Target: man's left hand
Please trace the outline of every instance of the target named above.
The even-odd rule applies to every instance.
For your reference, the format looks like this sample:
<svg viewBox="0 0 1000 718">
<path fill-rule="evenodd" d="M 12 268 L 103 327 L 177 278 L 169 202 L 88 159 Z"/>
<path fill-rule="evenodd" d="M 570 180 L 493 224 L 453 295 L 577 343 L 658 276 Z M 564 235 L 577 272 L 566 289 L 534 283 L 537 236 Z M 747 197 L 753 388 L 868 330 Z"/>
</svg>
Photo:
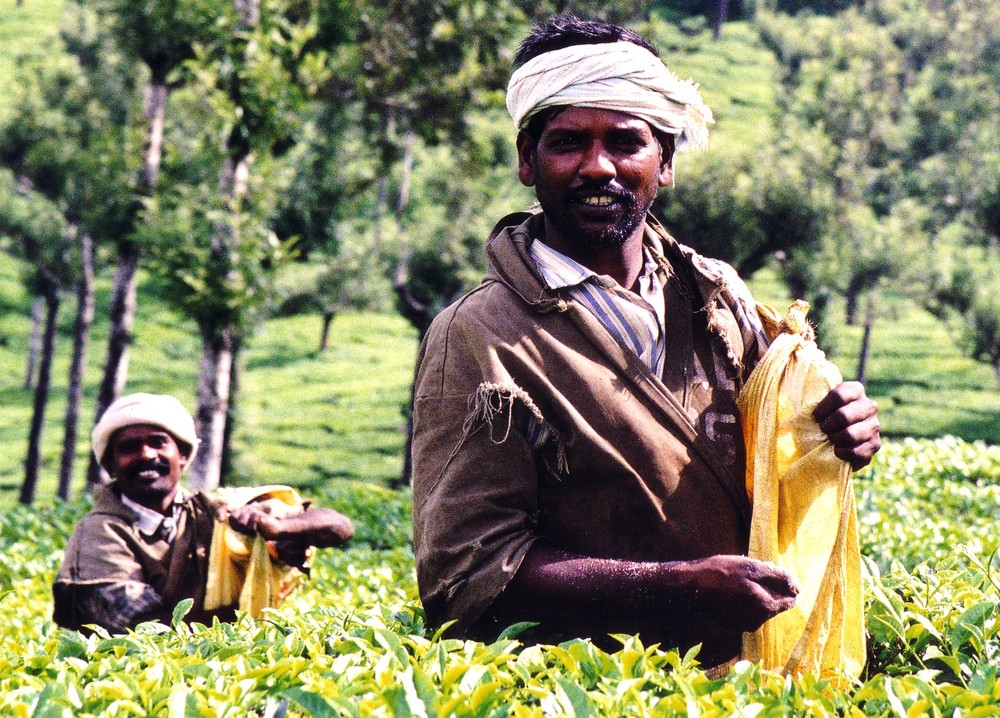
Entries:
<svg viewBox="0 0 1000 718">
<path fill-rule="evenodd" d="M 229 508 L 226 511 L 228 524 L 235 530 L 246 535 L 252 536 L 258 534 L 269 540 L 278 539 L 281 534 L 282 522 L 259 507 L 252 504 Z"/>
<path fill-rule="evenodd" d="M 836 456 L 849 463 L 855 472 L 869 464 L 881 445 L 880 436 L 880 425 L 877 415 L 878 408 L 876 403 L 866 396 L 864 386 L 856 381 L 845 381 L 834 388 L 817 405 L 813 412 L 813 417 L 834 446 Z"/>
</svg>

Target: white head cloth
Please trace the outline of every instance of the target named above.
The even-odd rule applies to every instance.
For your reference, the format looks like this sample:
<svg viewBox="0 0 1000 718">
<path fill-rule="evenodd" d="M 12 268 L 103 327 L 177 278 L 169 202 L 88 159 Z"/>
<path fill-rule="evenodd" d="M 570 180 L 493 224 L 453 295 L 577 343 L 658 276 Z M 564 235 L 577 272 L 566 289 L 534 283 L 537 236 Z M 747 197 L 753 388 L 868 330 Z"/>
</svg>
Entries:
<svg viewBox="0 0 1000 718">
<path fill-rule="evenodd" d="M 175 397 L 168 395 L 158 395 L 143 393 L 135 393 L 118 399 L 109 406 L 93 429 L 91 437 L 93 450 L 99 462 L 103 462 L 104 454 L 114 433 L 124 427 L 135 425 L 152 425 L 163 429 L 175 437 L 192 446 L 188 462 L 189 466 L 198 446 L 198 441 L 192 416 Z"/>
<path fill-rule="evenodd" d="M 576 45 L 542 54 L 528 61 L 514 72 L 508 85 L 506 105 L 518 129 L 523 129 L 533 115 L 546 108 L 564 105 L 610 110 L 629 114 L 641 118 L 660 131 L 675 136 L 677 150 L 702 148 L 707 146 L 709 124 L 714 122 L 711 111 L 703 102 L 696 84 L 690 80 L 682 81 L 664 65 L 660 59 L 644 48 L 631 42 Z"/>
</svg>

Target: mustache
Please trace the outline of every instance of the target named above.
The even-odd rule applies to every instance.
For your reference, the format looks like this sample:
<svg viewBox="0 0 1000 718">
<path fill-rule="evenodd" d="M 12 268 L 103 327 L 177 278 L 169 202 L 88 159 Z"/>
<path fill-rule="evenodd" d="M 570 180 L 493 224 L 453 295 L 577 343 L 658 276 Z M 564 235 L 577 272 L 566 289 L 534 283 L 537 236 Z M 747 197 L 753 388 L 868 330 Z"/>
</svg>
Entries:
<svg viewBox="0 0 1000 718">
<path fill-rule="evenodd" d="M 126 472 L 126 478 L 137 478 L 139 474 L 148 471 L 155 471 L 161 476 L 167 475 L 171 468 L 169 462 L 155 459 L 150 459 L 138 462 L 129 467 Z"/>
<path fill-rule="evenodd" d="M 572 201 L 580 201 L 588 196 L 596 194 L 605 194 L 625 202 L 635 202 L 636 194 L 616 182 L 612 181 L 610 182 L 579 185 L 568 190 L 566 194 L 568 199 Z"/>
</svg>

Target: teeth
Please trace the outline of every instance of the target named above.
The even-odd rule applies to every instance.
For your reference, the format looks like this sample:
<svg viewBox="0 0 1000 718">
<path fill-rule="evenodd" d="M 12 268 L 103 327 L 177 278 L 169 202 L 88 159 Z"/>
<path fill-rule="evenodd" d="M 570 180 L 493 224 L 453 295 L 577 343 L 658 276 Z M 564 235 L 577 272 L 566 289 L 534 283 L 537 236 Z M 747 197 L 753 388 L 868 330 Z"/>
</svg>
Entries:
<svg viewBox="0 0 1000 718">
<path fill-rule="evenodd" d="M 594 206 L 606 206 L 611 204 L 615 201 L 613 197 L 606 195 L 602 195 L 598 196 L 589 196 L 583 198 L 583 203 Z"/>
</svg>

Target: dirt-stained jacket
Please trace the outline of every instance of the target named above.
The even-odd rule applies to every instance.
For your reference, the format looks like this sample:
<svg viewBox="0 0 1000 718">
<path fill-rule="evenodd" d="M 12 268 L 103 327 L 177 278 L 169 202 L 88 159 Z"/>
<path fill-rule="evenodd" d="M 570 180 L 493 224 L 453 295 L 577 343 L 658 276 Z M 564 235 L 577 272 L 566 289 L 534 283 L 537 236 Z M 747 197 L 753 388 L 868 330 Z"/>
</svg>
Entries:
<svg viewBox="0 0 1000 718">
<path fill-rule="evenodd" d="M 543 233 L 542 215 L 516 214 L 501 220 L 487 244 L 489 270 L 482 284 L 439 315 L 422 342 L 416 374 L 413 441 L 414 543 L 419 590 L 430 623 L 456 622 L 451 632 L 489 640 L 505 627 L 489 610 L 535 541 L 584 556 L 648 561 L 689 560 L 720 553 L 745 554 L 749 535 L 749 506 L 744 484 L 744 452 L 735 397 L 763 349 L 745 338 L 733 312 L 732 296 L 750 297 L 733 270 L 676 243 L 650 218 L 643 239 L 665 274 L 667 356 L 663 376 L 655 376 L 634 353 L 620 345 L 588 309 L 547 289 L 528 253 L 529 242 Z M 536 638 L 552 642 L 579 635 L 600 639 L 613 632 L 641 633 L 644 641 L 678 645 L 698 642 L 664 616 L 588 616 L 584 607 L 568 607 L 566 626 L 541 626 Z"/>
<path fill-rule="evenodd" d="M 186 598 L 194 599 L 193 610 L 201 610 L 205 592 L 208 562 L 216 505 L 208 496 L 199 492 L 187 496 L 178 517 L 175 536 L 169 542 L 158 536 L 146 536 L 138 529 L 135 513 L 123 503 L 112 486 L 95 487 L 94 507 L 78 524 L 68 542 L 62 564 L 53 585 L 55 622 L 63 627 L 77 629 L 87 624 L 101 625 L 112 633 L 121 633 L 143 620 L 167 617 L 178 602 Z"/>
</svg>

